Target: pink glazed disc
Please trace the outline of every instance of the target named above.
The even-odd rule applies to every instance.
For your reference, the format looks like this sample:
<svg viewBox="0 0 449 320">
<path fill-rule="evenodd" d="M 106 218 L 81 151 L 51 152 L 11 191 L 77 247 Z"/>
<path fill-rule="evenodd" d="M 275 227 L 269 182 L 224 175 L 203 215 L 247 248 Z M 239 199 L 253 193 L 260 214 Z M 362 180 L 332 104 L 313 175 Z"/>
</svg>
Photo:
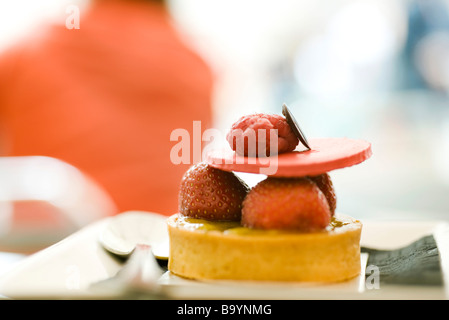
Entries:
<svg viewBox="0 0 449 320">
<path fill-rule="evenodd" d="M 309 139 L 311 150 L 303 151 L 295 151 L 265 158 L 242 157 L 237 155 L 230 148 L 219 150 L 212 150 L 206 156 L 206 161 L 212 166 L 222 170 L 229 171 L 264 174 L 272 176 L 287 177 L 296 177 L 317 175 L 337 169 L 348 167 L 358 164 L 366 160 L 372 155 L 371 144 L 364 140 L 358 140 L 346 138 L 317 138 L 313 139 Z"/>
</svg>

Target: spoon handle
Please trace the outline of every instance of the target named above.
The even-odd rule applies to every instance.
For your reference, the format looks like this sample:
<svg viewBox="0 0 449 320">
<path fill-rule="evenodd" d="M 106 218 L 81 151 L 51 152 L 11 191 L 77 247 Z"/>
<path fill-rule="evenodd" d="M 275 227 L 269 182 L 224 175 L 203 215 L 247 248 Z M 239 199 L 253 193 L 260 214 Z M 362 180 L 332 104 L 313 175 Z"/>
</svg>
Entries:
<svg viewBox="0 0 449 320">
<path fill-rule="evenodd" d="M 158 295 L 163 295 L 157 282 L 163 273 L 162 269 L 159 266 L 150 245 L 142 244 L 137 244 L 130 256 L 123 267 L 115 276 L 95 283 L 90 288 L 97 291 L 115 291 L 108 294 L 126 295 L 141 294 L 160 296 Z"/>
<path fill-rule="evenodd" d="M 154 288 L 157 284 L 157 282 L 162 274 L 162 270 L 159 266 L 155 257 L 152 251 L 152 247 L 150 245 L 142 244 L 137 244 L 123 268 L 119 271 L 120 277 L 134 287 L 141 287 L 147 290 Z"/>
</svg>

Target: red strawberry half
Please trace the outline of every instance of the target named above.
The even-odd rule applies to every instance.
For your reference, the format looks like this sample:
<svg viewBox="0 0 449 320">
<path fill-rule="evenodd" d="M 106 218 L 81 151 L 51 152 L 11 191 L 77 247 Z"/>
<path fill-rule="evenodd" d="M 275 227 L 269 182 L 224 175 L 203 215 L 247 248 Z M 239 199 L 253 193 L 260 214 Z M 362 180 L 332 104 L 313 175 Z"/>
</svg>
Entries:
<svg viewBox="0 0 449 320">
<path fill-rule="evenodd" d="M 328 203 L 324 194 L 313 181 L 307 178 L 279 178 L 269 177 L 258 184 L 249 192 L 243 203 L 242 216 L 242 225 L 252 228 L 265 229 L 274 229 L 304 231 L 312 231 L 324 229 L 330 223 L 331 215 Z"/>
<path fill-rule="evenodd" d="M 317 176 L 310 176 L 309 178 L 316 183 L 320 190 L 322 191 L 326 198 L 328 202 L 330 209 L 332 217 L 335 213 L 337 201 L 335 192 L 332 181 L 328 173 L 325 173 Z"/>
<path fill-rule="evenodd" d="M 191 167 L 184 175 L 181 182 L 179 197 L 179 210 L 181 214 L 189 217 L 220 221 L 239 221 L 241 217 L 242 202 L 247 194 L 249 189 L 245 182 L 244 182 L 233 173 L 220 170 L 212 167 L 207 164 L 202 162 Z"/>
</svg>

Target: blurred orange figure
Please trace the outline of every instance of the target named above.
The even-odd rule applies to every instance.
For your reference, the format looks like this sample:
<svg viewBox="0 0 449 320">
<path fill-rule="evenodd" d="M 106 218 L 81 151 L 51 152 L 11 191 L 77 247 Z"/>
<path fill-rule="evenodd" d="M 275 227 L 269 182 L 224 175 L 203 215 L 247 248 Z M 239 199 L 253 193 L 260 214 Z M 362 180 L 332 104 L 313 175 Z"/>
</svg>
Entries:
<svg viewBox="0 0 449 320">
<path fill-rule="evenodd" d="M 212 74 L 202 59 L 185 45 L 171 24 L 168 12 L 162 3 L 149 1 L 102 0 L 94 2 L 80 17 L 80 29 L 69 29 L 64 26 L 52 26 L 44 33 L 4 54 L 0 64 L 0 156 L 44 155 L 60 159 L 76 167 L 92 178 L 110 194 L 120 212 L 127 210 L 147 210 L 169 215 L 177 211 L 177 196 L 180 179 L 190 165 L 174 165 L 170 159 L 170 151 L 175 143 L 170 141 L 170 133 L 177 128 L 184 128 L 191 133 L 193 120 L 202 120 L 202 130 L 207 129 L 211 123 L 211 108 Z"/>
</svg>

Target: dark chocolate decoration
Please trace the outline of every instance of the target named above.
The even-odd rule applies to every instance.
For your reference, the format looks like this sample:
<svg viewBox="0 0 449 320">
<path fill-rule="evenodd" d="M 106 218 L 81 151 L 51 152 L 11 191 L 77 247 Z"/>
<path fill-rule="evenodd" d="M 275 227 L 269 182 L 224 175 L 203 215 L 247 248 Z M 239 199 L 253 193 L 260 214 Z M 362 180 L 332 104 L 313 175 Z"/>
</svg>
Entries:
<svg viewBox="0 0 449 320">
<path fill-rule="evenodd" d="M 301 130 L 296 120 L 293 115 L 285 104 L 283 104 L 282 109 L 282 113 L 286 119 L 288 123 L 295 135 L 305 147 L 309 150 L 311 150 L 311 149 L 307 140 L 305 136 Z"/>
</svg>

